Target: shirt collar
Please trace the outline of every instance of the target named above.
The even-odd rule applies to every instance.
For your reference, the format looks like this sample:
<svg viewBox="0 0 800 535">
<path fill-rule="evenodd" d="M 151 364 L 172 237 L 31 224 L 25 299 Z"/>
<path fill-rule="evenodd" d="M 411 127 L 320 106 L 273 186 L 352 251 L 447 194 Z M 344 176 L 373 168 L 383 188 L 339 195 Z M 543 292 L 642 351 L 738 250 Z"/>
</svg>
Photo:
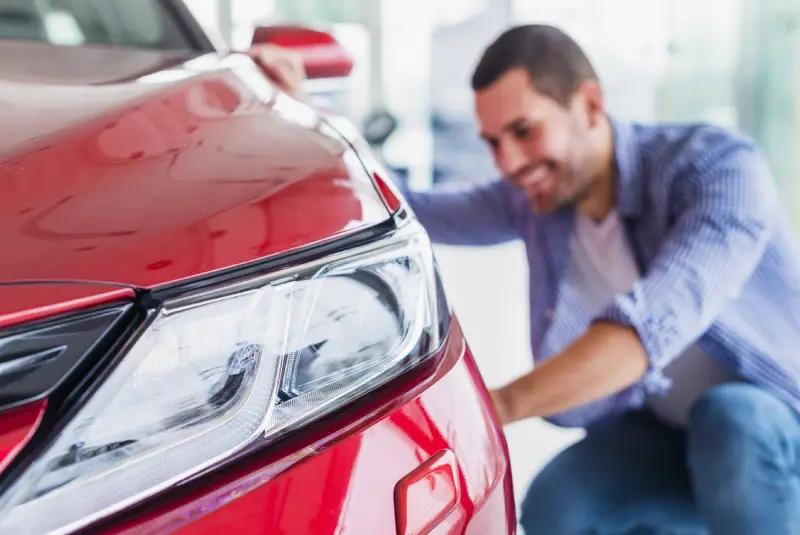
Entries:
<svg viewBox="0 0 800 535">
<path fill-rule="evenodd" d="M 615 163 L 617 179 L 617 208 L 621 217 L 636 217 L 641 213 L 642 205 L 642 185 L 640 167 L 638 139 L 633 125 L 610 119 L 612 131 Z"/>
</svg>

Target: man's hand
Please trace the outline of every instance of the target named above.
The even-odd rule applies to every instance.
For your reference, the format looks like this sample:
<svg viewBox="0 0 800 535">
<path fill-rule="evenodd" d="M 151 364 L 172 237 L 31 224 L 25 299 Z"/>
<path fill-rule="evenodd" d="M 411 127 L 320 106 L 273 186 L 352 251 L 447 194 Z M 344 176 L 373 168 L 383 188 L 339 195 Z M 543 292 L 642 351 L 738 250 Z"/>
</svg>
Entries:
<svg viewBox="0 0 800 535">
<path fill-rule="evenodd" d="M 630 328 L 608 323 L 598 323 L 591 326 L 584 335 L 561 353 L 535 367 L 531 372 L 502 388 L 492 392 L 492 399 L 499 417 L 504 425 L 526 418 L 551 416 L 601 399 L 616 393 L 630 386 L 643 377 L 649 366 L 646 353 L 635 331 Z"/>
<path fill-rule="evenodd" d="M 297 97 L 302 95 L 303 85 L 307 78 L 302 56 L 295 52 L 275 45 L 265 44 L 253 46 L 248 53 L 264 71 L 271 80 L 284 92 Z"/>
</svg>

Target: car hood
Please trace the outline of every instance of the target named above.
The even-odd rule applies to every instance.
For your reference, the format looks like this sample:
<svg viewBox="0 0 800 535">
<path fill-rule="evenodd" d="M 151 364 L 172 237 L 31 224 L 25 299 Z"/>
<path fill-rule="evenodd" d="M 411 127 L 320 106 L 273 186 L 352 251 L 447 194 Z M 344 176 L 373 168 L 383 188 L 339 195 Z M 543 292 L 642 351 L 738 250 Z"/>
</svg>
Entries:
<svg viewBox="0 0 800 535">
<path fill-rule="evenodd" d="M 63 48 L 15 43 L 0 46 L 0 205 L 0 283 L 24 281 L 94 281 L 150 288 L 216 272 L 323 242 L 383 222 L 390 216 L 355 152 L 313 108 L 276 91 L 253 62 L 244 55 L 185 57 L 178 55 L 110 48 Z M 25 70 L 19 57 L 27 57 L 32 69 Z M 16 46 L 14 56 L 2 47 Z"/>
</svg>

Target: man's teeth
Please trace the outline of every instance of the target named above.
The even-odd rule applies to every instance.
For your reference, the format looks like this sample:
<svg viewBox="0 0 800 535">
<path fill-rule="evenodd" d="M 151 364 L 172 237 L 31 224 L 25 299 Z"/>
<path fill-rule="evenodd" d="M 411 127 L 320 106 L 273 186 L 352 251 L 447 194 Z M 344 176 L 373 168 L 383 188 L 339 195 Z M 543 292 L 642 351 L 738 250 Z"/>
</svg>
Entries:
<svg viewBox="0 0 800 535">
<path fill-rule="evenodd" d="M 533 171 L 525 178 L 524 183 L 525 186 L 532 186 L 536 185 L 544 180 L 548 175 L 548 171 L 546 167 L 542 166 Z"/>
</svg>

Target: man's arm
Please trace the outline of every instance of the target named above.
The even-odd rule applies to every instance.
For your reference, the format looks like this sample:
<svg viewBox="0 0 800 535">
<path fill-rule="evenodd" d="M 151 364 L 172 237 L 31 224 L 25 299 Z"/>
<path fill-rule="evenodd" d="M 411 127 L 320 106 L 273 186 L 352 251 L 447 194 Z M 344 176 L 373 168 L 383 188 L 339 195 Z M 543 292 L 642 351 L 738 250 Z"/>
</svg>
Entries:
<svg viewBox="0 0 800 535">
<path fill-rule="evenodd" d="M 437 189 L 421 192 L 400 188 L 412 210 L 435 243 L 454 245 L 490 245 L 504 243 L 519 238 L 519 204 L 522 200 L 512 185 L 504 181 L 496 181 L 490 183 L 453 189 Z"/>
<path fill-rule="evenodd" d="M 647 355 L 634 330 L 612 323 L 596 323 L 580 338 L 560 354 L 539 364 L 533 371 L 521 377 L 503 388 L 492 392 L 495 407 L 503 424 L 532 417 L 549 417 L 604 398 L 628 387 L 643 377 L 648 367 Z"/>
<path fill-rule="evenodd" d="M 605 398 L 637 384 L 650 393 L 663 388 L 663 369 L 706 331 L 728 301 L 736 297 L 751 276 L 761 259 L 770 235 L 772 219 L 777 207 L 777 195 L 767 166 L 756 150 L 739 143 L 733 149 L 729 143 L 714 153 L 708 153 L 676 180 L 674 198 L 679 199 L 677 219 L 669 237 L 646 274 L 628 293 L 617 295 L 582 337 L 562 352 L 511 384 L 492 393 L 498 413 L 504 423 L 530 417 L 549 416 Z"/>
</svg>

